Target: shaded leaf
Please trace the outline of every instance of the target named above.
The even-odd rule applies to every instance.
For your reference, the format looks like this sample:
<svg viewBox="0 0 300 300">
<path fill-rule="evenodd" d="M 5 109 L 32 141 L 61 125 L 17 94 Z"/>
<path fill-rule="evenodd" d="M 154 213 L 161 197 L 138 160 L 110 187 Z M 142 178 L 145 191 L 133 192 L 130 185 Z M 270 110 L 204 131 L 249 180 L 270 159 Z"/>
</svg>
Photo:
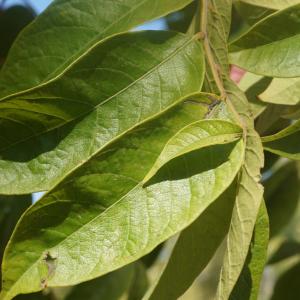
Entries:
<svg viewBox="0 0 300 300">
<path fill-rule="evenodd" d="M 166 16 L 165 19 L 167 23 L 169 31 L 170 30 L 186 33 L 191 23 L 196 11 L 197 7 L 197 1 L 193 0 L 189 5 L 182 9 L 171 14 Z"/>
<path fill-rule="evenodd" d="M 0 167 L 2 171 L 0 177 L 0 194 L 16 194 L 50 189 L 64 178 L 69 173 L 83 164 L 107 145 L 134 127 L 150 118 L 155 117 L 190 94 L 200 91 L 204 74 L 204 60 L 200 44 L 192 37 L 170 32 L 146 32 L 122 34 L 99 44 L 61 77 L 50 83 L 15 99 L 0 102 L 1 154 Z"/>
<path fill-rule="evenodd" d="M 13 42 L 17 36 L 20 31 L 33 20 L 35 16 L 34 12 L 30 9 L 23 6 L 17 5 L 9 8 L 3 11 L 0 11 L 0 35 L 1 39 L 0 50 L 0 59 L 5 59 L 10 48 Z"/>
<path fill-rule="evenodd" d="M 72 290 L 68 295 L 65 300 L 97 300 L 101 299 L 110 300 L 119 300 L 123 294 L 127 291 L 134 278 L 135 274 L 135 264 L 129 265 L 120 269 L 98 278 L 90 281 L 85 282 L 75 286 Z"/>
<path fill-rule="evenodd" d="M 264 183 L 265 189 L 265 194 L 267 207 L 270 220 L 270 230 L 271 236 L 278 234 L 290 221 L 295 213 L 297 208 L 300 196 L 300 188 L 299 184 L 300 180 L 297 167 L 292 162 L 282 166 L 276 170 L 268 180 Z"/>
<path fill-rule="evenodd" d="M 299 298 L 300 292 L 299 278 L 300 276 L 300 264 L 296 264 L 289 269 L 283 274 L 280 277 L 276 283 L 271 300 L 283 300 L 281 299 L 290 300 L 296 300 Z"/>
<path fill-rule="evenodd" d="M 267 88 L 271 81 L 271 79 L 266 77 L 264 77 L 258 81 L 248 88 L 245 92 L 245 94 L 249 102 L 254 118 L 256 118 L 266 109 L 267 105 L 267 104 L 261 101 L 258 97 L 259 94 Z"/>
<path fill-rule="evenodd" d="M 209 119 L 211 120 L 200 120 L 187 126 L 182 129 L 168 141 L 164 148 L 151 169 L 144 179 L 144 183 L 148 181 L 157 173 L 160 168 L 170 161 L 178 157 L 201 148 L 208 147 L 213 145 L 230 143 L 239 139 L 242 137 L 242 128 L 235 124 L 227 121 Z"/>
<path fill-rule="evenodd" d="M 40 290 L 44 286 L 60 286 L 74 284 L 94 278 L 134 261 L 153 250 L 156 246 L 191 223 L 228 187 L 235 177 L 242 162 L 244 149 L 243 141 L 237 141 L 229 144 L 217 145 L 188 153 L 166 164 L 151 181 L 151 185 L 143 187 L 141 183 L 169 139 L 183 127 L 205 116 L 208 107 L 195 100 L 185 102 L 168 111 L 158 118 L 138 127 L 97 155 L 34 205 L 23 217 L 16 230 L 7 251 L 3 268 L 5 275 L 5 283 L 1 299 L 9 299 L 21 292 L 26 293 Z"/>
<path fill-rule="evenodd" d="M 127 299 L 130 300 L 138 300 L 142 299 L 147 290 L 149 286 L 149 282 L 146 269 L 142 263 L 136 263 L 135 266 L 135 271 L 131 286 L 129 290 Z"/>
<path fill-rule="evenodd" d="M 299 57 L 300 55 L 298 47 L 300 40 L 300 4 L 299 4 L 280 11 L 273 13 L 256 24 L 247 32 L 231 44 L 230 49 L 230 62 L 237 65 L 242 68 L 253 73 L 273 77 L 295 77 L 300 76 Z"/>
<path fill-rule="evenodd" d="M 262 137 L 264 148 L 266 150 L 281 156 L 289 158 L 295 160 L 300 160 L 300 120 L 294 123 L 288 127 L 275 134 L 268 136 Z"/>
<path fill-rule="evenodd" d="M 275 10 L 267 7 L 260 6 L 256 3 L 248 3 L 248 1 L 238 0 L 234 2 L 235 8 L 237 9 L 238 13 L 242 16 L 246 23 L 250 25 L 254 25 L 256 23 L 260 20 L 272 13 L 276 11 Z"/>
<path fill-rule="evenodd" d="M 150 292 L 146 295 L 145 299 L 159 299 L 170 300 L 177 299 L 186 291 L 207 265 L 210 260 L 228 232 L 232 210 L 234 203 L 236 188 L 236 181 L 213 203 L 202 213 L 199 218 L 181 233 L 175 245 L 169 260 L 160 277 Z"/>
<path fill-rule="evenodd" d="M 5 247 L 19 219 L 24 211 L 30 206 L 32 202 L 31 195 L 25 195 L 21 196 L 0 196 L 0 255 L 0 266 L 2 263 L 2 259 Z M 0 289 L 2 284 L 2 272 L 0 272 Z"/>
<path fill-rule="evenodd" d="M 13 94 L 38 87 L 58 77 L 102 40 L 115 34 L 127 31 L 138 25 L 180 9 L 193 0 L 141 0 L 133 0 L 115 1 L 99 0 L 95 1 L 89 0 L 82 1 L 74 0 L 56 0 L 37 18 L 35 22 L 26 28 L 18 38 L 11 50 L 5 64 L 0 72 L 0 98 L 7 97 Z"/>
<path fill-rule="evenodd" d="M 271 257 L 268 262 L 268 264 L 274 264 L 279 262 L 282 260 L 289 258 L 293 256 L 299 255 L 300 251 L 300 243 L 297 242 L 292 240 L 287 240 L 283 242 L 278 249 Z"/>
</svg>

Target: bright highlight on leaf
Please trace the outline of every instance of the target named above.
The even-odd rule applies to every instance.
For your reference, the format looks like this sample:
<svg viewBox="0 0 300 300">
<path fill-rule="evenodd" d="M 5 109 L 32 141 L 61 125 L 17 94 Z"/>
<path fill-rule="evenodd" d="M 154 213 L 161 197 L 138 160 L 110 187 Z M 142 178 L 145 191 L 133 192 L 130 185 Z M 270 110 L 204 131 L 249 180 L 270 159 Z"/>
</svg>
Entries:
<svg viewBox="0 0 300 300">
<path fill-rule="evenodd" d="M 185 299 L 192 293 L 196 299 L 235 300 L 269 299 L 266 286 L 274 286 L 272 299 L 281 299 L 289 287 L 290 276 L 298 272 L 300 239 L 297 234 L 299 226 L 300 93 L 300 2 L 296 0 L 194 0 L 53 0 L 52 4 L 12 41 L 4 37 L 0 49 L 10 49 L 9 54 L 0 51 L 0 208 L 1 300 L 99 300 L 166 300 Z M 166 27 L 164 31 L 139 31 L 136 27 L 156 18 Z M 0 24 L 20 25 L 22 20 L 12 19 L 7 22 L 6 11 L 0 6 Z M 231 70 L 239 68 L 243 76 L 237 86 L 232 80 Z M 31 194 L 43 190 L 44 196 L 31 206 Z M 266 265 L 273 275 L 261 281 Z M 9 37 L 13 37 L 8 26 L 4 25 Z"/>
</svg>

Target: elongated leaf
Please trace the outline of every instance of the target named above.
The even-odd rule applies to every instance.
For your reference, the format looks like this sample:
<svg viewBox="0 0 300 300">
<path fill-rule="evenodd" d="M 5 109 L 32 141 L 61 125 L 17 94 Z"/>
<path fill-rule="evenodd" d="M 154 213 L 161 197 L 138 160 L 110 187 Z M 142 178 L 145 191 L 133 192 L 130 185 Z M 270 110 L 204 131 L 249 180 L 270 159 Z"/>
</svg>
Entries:
<svg viewBox="0 0 300 300">
<path fill-rule="evenodd" d="M 225 99 L 232 119 L 236 120 L 243 128 L 244 141 L 246 142 L 246 150 L 242 167 L 239 173 L 239 178 L 236 201 L 233 211 L 229 233 L 227 239 L 227 247 L 223 263 L 216 299 L 228 299 L 237 281 L 245 263 L 261 201 L 263 194 L 263 189 L 260 183 L 260 170 L 263 165 L 263 150 L 260 139 L 257 133 L 254 129 L 254 124 L 249 105 L 245 96 L 228 78 L 227 43 L 231 8 L 230 3 L 220 0 L 211 1 L 203 0 L 203 11 L 202 19 L 207 20 L 207 27 L 203 21 L 204 27 L 202 29 L 207 35 L 208 40 L 204 41 L 204 47 L 208 63 L 218 87 L 219 91 Z M 208 79 L 205 88 L 210 87 Z M 228 7 L 223 8 L 227 3 Z M 233 251 L 236 255 L 232 256 Z M 229 116 L 224 115 L 225 118 Z"/>
<path fill-rule="evenodd" d="M 128 290 L 133 279 L 134 279 L 135 267 L 134 265 L 129 265 L 125 267 L 103 276 L 93 280 L 86 282 L 80 284 L 74 287 L 71 292 L 66 298 L 66 300 L 97 300 L 101 299 L 110 300 L 119 300 L 122 296 Z"/>
<path fill-rule="evenodd" d="M 114 34 L 127 31 L 136 26 L 150 20 L 177 10 L 191 2 L 193 0 L 125 0 L 121 1 L 99 0 L 95 1 L 89 0 L 82 1 L 74 0 L 55 0 L 44 13 L 37 18 L 35 22 L 22 32 L 11 50 L 8 58 L 0 74 L 0 99 L 27 90 L 35 88 L 61 76 L 63 72 L 82 57 L 100 41 Z"/>
<path fill-rule="evenodd" d="M 10 299 L 19 292 L 26 293 L 39 290 L 44 286 L 60 286 L 74 284 L 94 278 L 127 264 L 148 253 L 159 244 L 194 221 L 231 183 L 239 170 L 242 161 L 244 148 L 243 141 L 222 145 L 217 145 L 192 152 L 172 161 L 164 166 L 151 181 L 151 185 L 143 188 L 142 180 L 149 171 L 167 142 L 180 129 L 206 115 L 208 107 L 195 100 L 185 102 L 171 109 L 159 118 L 140 126 L 93 158 L 83 167 L 67 178 L 57 187 L 46 195 L 26 212 L 14 234 L 6 253 L 3 268 L 5 279 L 2 299 Z"/>
<path fill-rule="evenodd" d="M 204 61 L 201 46 L 194 38 L 171 32 L 142 32 L 124 34 L 110 39 L 94 48 L 91 52 L 56 81 L 15 99 L 0 102 L 1 131 L 0 194 L 15 194 L 50 189 L 59 182 L 69 173 L 80 166 L 111 142 L 129 130 L 148 119 L 157 115 L 183 99 L 187 95 L 200 91 L 204 73 Z"/>
<path fill-rule="evenodd" d="M 282 78 L 276 78 L 272 80 L 270 85 L 263 93 L 258 96 L 263 101 L 270 103 L 278 104 L 291 105 L 295 105 L 300 104 L 300 78 L 290 78 L 286 79 Z"/>
<path fill-rule="evenodd" d="M 258 6 L 258 5 L 241 0 L 236 0 L 238 1 L 234 1 L 234 3 L 235 7 L 238 12 L 238 13 L 247 24 L 251 26 L 272 13 L 276 12 L 275 11 L 274 9 L 262 6 Z M 247 28 L 243 29 L 247 31 Z"/>
<path fill-rule="evenodd" d="M 293 5 L 299 4 L 299 0 L 259 0 L 239 0 L 239 1 L 247 3 L 258 6 L 269 8 L 277 10 L 283 9 Z"/>
<path fill-rule="evenodd" d="M 245 264 L 241 274 L 231 294 L 229 299 L 234 300 L 238 300 L 242 299 L 244 300 L 251 299 L 256 300 L 258 297 L 260 285 L 261 280 L 263 271 L 266 263 L 267 257 L 267 252 L 269 237 L 269 223 L 267 210 L 264 202 L 262 202 L 254 230 L 251 244 Z"/>
<path fill-rule="evenodd" d="M 281 156 L 296 160 L 300 160 L 300 120 L 279 132 L 275 134 L 270 136 L 266 136 L 262 138 L 264 149 L 271 152 Z"/>
<path fill-rule="evenodd" d="M 284 227 L 288 225 L 297 210 L 298 203 L 300 198 L 299 174 L 294 162 L 291 162 L 285 165 L 284 165 L 274 172 L 270 178 L 264 184 L 265 188 L 265 192 L 266 202 L 270 220 L 270 231 L 271 237 L 281 232 Z"/>
<path fill-rule="evenodd" d="M 0 266 L 2 263 L 2 259 L 5 247 L 19 219 L 25 210 L 30 206 L 32 202 L 31 195 L 25 195 L 21 196 L 1 196 L 0 199 Z M 0 271 L 0 290 L 2 285 L 2 278 L 2 274 Z"/>
<path fill-rule="evenodd" d="M 247 124 L 246 151 L 243 163 L 242 169 L 239 175 L 239 183 L 235 205 L 233 211 L 229 233 L 227 239 L 227 246 L 224 258 L 216 299 L 228 299 L 241 273 L 246 260 L 251 241 L 254 228 L 261 203 L 263 192 L 263 188 L 259 182 L 261 177 L 260 170 L 263 165 L 263 153 L 260 139 L 253 127 L 253 120 L 248 117 L 247 110 L 248 110 L 246 100 L 242 93 L 232 84 L 228 82 L 226 84 L 230 99 L 238 111 L 243 117 L 243 121 Z"/>
<path fill-rule="evenodd" d="M 230 62 L 253 73 L 274 77 L 295 77 L 300 76 L 300 72 L 299 59 L 300 55 L 298 46 L 300 42 L 300 2 L 299 4 L 272 14 L 259 22 L 237 40 L 232 43 L 230 49 Z"/>
<path fill-rule="evenodd" d="M 242 128 L 235 124 L 227 121 L 219 120 L 214 120 L 201 120 L 187 126 L 181 130 L 168 141 L 158 158 L 149 172 L 146 176 L 143 181 L 146 182 L 157 173 L 159 169 L 169 161 L 192 151 L 217 144 L 225 144 L 240 139 L 242 136 Z"/>
<path fill-rule="evenodd" d="M 236 187 L 235 181 L 217 200 L 206 209 L 198 219 L 181 233 L 176 243 L 169 260 L 159 279 L 145 299 L 159 299 L 170 300 L 177 299 L 185 292 L 204 269 L 225 237 L 228 231 L 235 197 Z"/>
</svg>

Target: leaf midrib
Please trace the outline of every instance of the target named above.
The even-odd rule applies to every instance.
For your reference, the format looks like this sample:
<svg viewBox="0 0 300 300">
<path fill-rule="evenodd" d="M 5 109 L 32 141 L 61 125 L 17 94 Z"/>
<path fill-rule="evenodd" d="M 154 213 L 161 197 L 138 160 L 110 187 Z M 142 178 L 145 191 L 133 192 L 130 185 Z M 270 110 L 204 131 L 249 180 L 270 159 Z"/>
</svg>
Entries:
<svg viewBox="0 0 300 300">
<path fill-rule="evenodd" d="M 51 252 L 51 249 L 59 247 L 62 244 L 72 236 L 81 231 L 87 226 L 99 218 L 103 217 L 103 215 L 107 214 L 108 211 L 118 204 L 125 198 L 135 190 L 140 187 L 142 188 L 143 186 L 143 181 L 141 178 L 138 183 L 122 196 L 115 202 L 109 206 L 103 211 L 99 214 L 94 217 L 86 223 L 81 226 L 77 229 L 74 230 L 71 234 L 67 236 L 54 246 L 47 250 Z M 43 252 L 41 255 L 19 278 L 11 287 L 10 290 L 38 263 L 43 255 Z M 13 236 L 9 242 L 7 246 L 7 250 L 8 249 L 13 240 Z M 179 129 L 174 135 L 174 136 L 178 134 L 183 129 Z M 50 202 L 52 203 L 47 203 L 47 205 L 51 205 L 55 202 Z M 18 223 L 22 221 L 23 217 L 19 220 L 19 222 Z M 150 165 L 149 170 L 152 169 Z M 48 192 L 44 197 L 49 193 L 50 192 Z M 190 180 L 189 177 L 188 180 Z M 41 208 L 40 206 L 39 209 Z"/>
<path fill-rule="evenodd" d="M 0 102 L 7 99 L 14 97 L 18 95 L 32 91 L 48 84 L 54 81 L 62 76 L 62 75 L 91 51 L 100 44 L 113 37 L 121 34 L 128 33 L 128 30 L 123 31 L 112 34 L 106 37 L 101 39 L 100 41 L 96 42 L 100 37 L 112 27 L 119 22 L 127 17 L 131 13 L 141 6 L 145 4 L 148 0 L 141 0 L 141 2 L 129 10 L 119 18 L 110 24 L 103 30 L 90 42 L 86 46 L 79 49 L 66 63 L 62 64 L 58 67 L 50 74 L 39 84 L 33 87 L 16 92 L 0 98 Z M 164 15 L 173 10 L 169 10 L 165 14 L 159 15 L 154 19 L 158 19 Z M 64 69 L 59 73 L 53 77 L 52 76 L 61 69 Z M 150 16 L 149 21 L 154 20 Z M 181 8 L 185 6 L 188 4 L 184 4 Z M 74 61 L 70 59 L 75 58 Z M 46 80 L 50 77 L 51 79 Z"/>
<path fill-rule="evenodd" d="M 177 54 L 191 43 L 197 39 L 197 36 L 194 36 L 191 38 L 182 45 L 175 50 L 168 56 L 159 63 L 153 67 L 144 74 L 128 85 L 113 95 L 109 97 L 100 103 L 94 106 L 89 110 L 88 110 L 72 119 L 70 119 L 64 123 L 57 126 L 52 127 L 35 135 L 31 135 L 23 139 L 21 139 L 16 142 L 11 144 L 7 147 L 1 148 L 1 151 L 5 151 L 11 148 L 12 147 L 29 140 L 32 138 L 35 138 L 47 133 L 51 131 L 67 125 L 73 121 L 80 118 L 88 115 L 106 103 L 110 100 L 116 97 L 124 92 L 128 89 L 136 84 L 152 73 L 154 71 L 174 57 Z M 140 124 L 144 123 L 144 119 L 142 122 L 136 124 L 134 127 Z M 154 115 L 154 116 L 160 113 L 159 111 L 158 113 Z M 171 104 L 170 107 L 172 106 Z"/>
</svg>

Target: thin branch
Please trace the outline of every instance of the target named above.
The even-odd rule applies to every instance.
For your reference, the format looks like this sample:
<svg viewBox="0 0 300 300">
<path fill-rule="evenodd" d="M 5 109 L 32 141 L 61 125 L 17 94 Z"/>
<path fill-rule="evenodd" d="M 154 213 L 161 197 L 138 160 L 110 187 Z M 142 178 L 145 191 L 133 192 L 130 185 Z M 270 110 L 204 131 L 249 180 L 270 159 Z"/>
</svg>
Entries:
<svg viewBox="0 0 300 300">
<path fill-rule="evenodd" d="M 233 114 L 236 120 L 241 126 L 244 130 L 245 128 L 244 123 L 227 95 L 226 91 L 224 87 L 222 78 L 220 77 L 218 68 L 213 55 L 210 45 L 208 35 L 207 25 L 208 7 L 208 0 L 200 0 L 201 5 L 199 5 L 201 20 L 200 28 L 203 36 L 203 41 L 204 49 L 207 59 L 209 65 L 215 82 L 220 93 L 221 99 L 225 100 Z"/>
</svg>

